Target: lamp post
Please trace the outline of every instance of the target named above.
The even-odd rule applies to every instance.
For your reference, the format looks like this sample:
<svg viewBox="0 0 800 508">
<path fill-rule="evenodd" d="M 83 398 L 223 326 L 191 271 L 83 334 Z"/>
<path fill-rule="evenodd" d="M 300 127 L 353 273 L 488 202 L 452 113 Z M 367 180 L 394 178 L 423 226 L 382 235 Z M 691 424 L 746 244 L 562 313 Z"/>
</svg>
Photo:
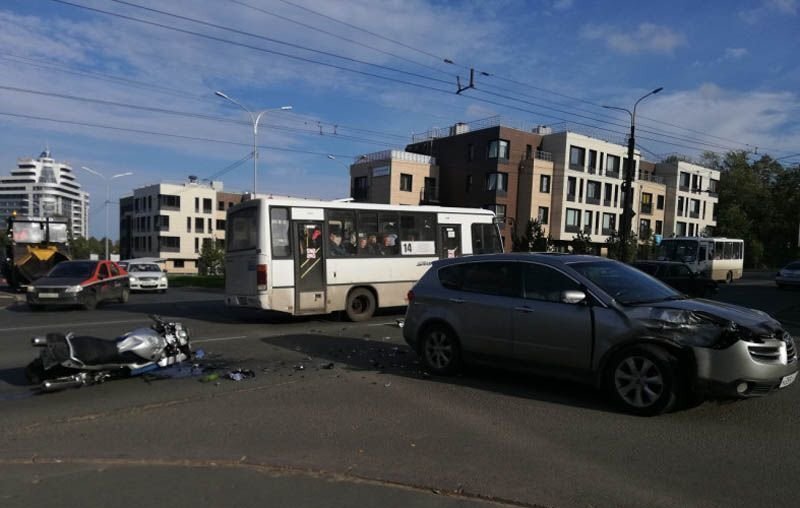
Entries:
<svg viewBox="0 0 800 508">
<path fill-rule="evenodd" d="M 224 99 L 238 106 L 246 112 L 247 112 L 252 122 L 253 126 L 253 196 L 256 197 L 257 193 L 257 173 L 258 161 L 257 141 L 258 125 L 262 116 L 266 113 L 272 111 L 291 110 L 293 106 L 283 106 L 279 108 L 266 109 L 255 113 L 237 101 L 233 99 L 221 91 L 215 91 L 215 95 Z"/>
<path fill-rule="evenodd" d="M 650 96 L 658 93 L 663 90 L 663 87 L 659 87 L 639 98 L 635 103 L 632 111 L 625 108 L 603 105 L 605 109 L 613 109 L 627 112 L 630 115 L 631 121 L 630 133 L 628 141 L 628 152 L 627 163 L 625 170 L 623 189 L 624 193 L 624 204 L 620 227 L 620 234 L 621 252 L 626 254 L 631 228 L 631 224 L 633 212 L 632 205 L 633 192 L 632 191 L 632 183 L 635 166 L 634 161 L 635 135 L 635 122 L 636 108 L 641 101 Z"/>
<path fill-rule="evenodd" d="M 111 181 L 117 178 L 133 175 L 133 172 L 127 172 L 116 174 L 108 178 L 102 174 L 86 166 L 81 166 L 82 169 L 103 179 L 106 184 L 106 199 L 104 205 L 106 209 L 105 217 L 106 221 L 105 228 L 105 259 L 109 260 L 109 208 L 108 206 L 110 202 L 110 187 Z"/>
</svg>

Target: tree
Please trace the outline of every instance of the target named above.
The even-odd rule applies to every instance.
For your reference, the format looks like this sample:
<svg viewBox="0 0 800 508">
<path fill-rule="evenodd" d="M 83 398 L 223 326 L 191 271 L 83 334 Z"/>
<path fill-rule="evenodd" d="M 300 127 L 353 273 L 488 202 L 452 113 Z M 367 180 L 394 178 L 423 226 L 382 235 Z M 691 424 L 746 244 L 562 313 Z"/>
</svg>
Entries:
<svg viewBox="0 0 800 508">
<path fill-rule="evenodd" d="M 627 243 L 623 245 L 618 231 L 613 230 L 606 241 L 607 251 L 607 256 L 611 259 L 618 260 L 627 263 L 631 263 L 636 259 L 638 248 L 638 239 L 635 234 L 629 235 Z"/>
<path fill-rule="evenodd" d="M 595 254 L 595 250 L 592 244 L 591 236 L 580 229 L 577 234 L 573 238 L 571 242 L 572 252 L 574 254 Z"/>
<path fill-rule="evenodd" d="M 544 230 L 538 219 L 531 218 L 527 221 L 525 229 L 522 234 L 518 234 L 516 226 L 512 236 L 512 250 L 516 252 L 547 252 L 549 245 L 549 237 L 545 235 Z"/>
<path fill-rule="evenodd" d="M 224 275 L 224 250 L 212 239 L 204 239 L 199 260 L 199 270 L 201 275 Z"/>
</svg>

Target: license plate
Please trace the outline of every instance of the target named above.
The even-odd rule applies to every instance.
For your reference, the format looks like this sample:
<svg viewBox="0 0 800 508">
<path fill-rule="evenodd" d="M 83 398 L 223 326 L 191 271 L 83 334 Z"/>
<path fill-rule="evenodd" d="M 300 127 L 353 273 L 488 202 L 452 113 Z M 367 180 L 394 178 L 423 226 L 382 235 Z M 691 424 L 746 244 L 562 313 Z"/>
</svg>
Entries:
<svg viewBox="0 0 800 508">
<path fill-rule="evenodd" d="M 58 298 L 60 294 L 56 293 L 39 293 L 38 296 L 40 298 Z"/>
<path fill-rule="evenodd" d="M 797 372 L 794 373 L 788 376 L 783 377 L 780 384 L 779 388 L 783 388 L 787 386 L 788 386 L 794 382 L 797 376 Z"/>
</svg>

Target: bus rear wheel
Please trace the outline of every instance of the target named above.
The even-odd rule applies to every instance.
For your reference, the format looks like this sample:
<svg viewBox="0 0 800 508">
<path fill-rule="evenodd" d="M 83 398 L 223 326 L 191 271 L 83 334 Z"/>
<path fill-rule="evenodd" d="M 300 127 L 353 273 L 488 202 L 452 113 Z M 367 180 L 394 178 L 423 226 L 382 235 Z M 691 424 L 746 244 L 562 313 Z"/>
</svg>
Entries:
<svg viewBox="0 0 800 508">
<path fill-rule="evenodd" d="M 349 319 L 354 322 L 364 321 L 370 319 L 373 315 L 376 309 L 376 300 L 374 294 L 369 290 L 365 288 L 356 288 L 348 294 L 346 305 L 346 313 Z"/>
<path fill-rule="evenodd" d="M 728 271 L 726 275 L 725 283 L 727 284 L 731 284 L 733 280 L 733 273 L 732 271 Z"/>
</svg>

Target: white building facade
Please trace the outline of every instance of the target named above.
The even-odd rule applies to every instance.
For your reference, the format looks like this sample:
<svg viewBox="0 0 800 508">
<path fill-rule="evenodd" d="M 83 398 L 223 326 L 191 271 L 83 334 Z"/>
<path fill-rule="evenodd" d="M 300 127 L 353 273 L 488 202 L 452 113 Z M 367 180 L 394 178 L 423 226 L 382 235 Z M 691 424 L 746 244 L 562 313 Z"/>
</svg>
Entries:
<svg viewBox="0 0 800 508">
<path fill-rule="evenodd" d="M 81 189 L 69 164 L 55 161 L 48 150 L 44 150 L 38 158 L 19 158 L 17 169 L 11 171 L 10 176 L 0 178 L 0 218 L 3 222 L 14 212 L 21 216 L 40 217 L 56 217 L 68 219 L 72 237 L 87 237 L 89 229 L 89 194 Z"/>
<path fill-rule="evenodd" d="M 664 179 L 667 186 L 667 198 L 665 214 L 665 236 L 712 236 L 716 225 L 716 213 L 718 201 L 718 191 L 720 176 L 720 171 L 681 160 L 676 160 L 671 162 L 659 163 L 655 165 L 655 174 Z"/>
</svg>

